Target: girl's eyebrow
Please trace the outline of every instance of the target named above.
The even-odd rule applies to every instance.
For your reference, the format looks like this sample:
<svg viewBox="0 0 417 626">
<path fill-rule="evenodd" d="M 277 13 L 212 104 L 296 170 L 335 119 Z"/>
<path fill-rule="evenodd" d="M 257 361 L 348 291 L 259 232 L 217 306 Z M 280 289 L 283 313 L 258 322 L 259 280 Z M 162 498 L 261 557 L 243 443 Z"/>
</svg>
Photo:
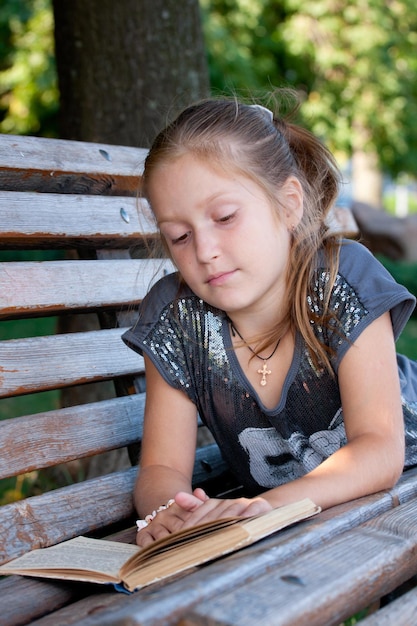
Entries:
<svg viewBox="0 0 417 626">
<path fill-rule="evenodd" d="M 203 208 L 219 198 L 219 197 L 231 195 L 234 193 L 231 191 L 220 191 L 212 194 L 205 198 L 199 203 L 198 202 L 197 208 Z M 161 219 L 162 220 L 157 220 L 157 225 L 160 227 L 161 224 L 168 223 L 179 223 L 182 221 L 181 217 L 177 218 L 172 216 L 168 216 Z"/>
</svg>

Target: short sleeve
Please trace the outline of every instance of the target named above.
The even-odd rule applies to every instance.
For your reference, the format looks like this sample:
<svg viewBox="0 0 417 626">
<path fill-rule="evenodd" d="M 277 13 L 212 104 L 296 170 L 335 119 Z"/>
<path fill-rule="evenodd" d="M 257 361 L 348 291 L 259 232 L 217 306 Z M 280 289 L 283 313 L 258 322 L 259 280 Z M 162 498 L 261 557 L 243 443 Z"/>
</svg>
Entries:
<svg viewBox="0 0 417 626">
<path fill-rule="evenodd" d="M 341 247 L 339 270 L 331 292 L 329 307 L 336 321 L 327 330 L 319 329 L 323 334 L 323 340 L 332 348 L 337 356 L 332 360 L 336 370 L 349 347 L 372 322 L 386 312 L 390 312 L 394 336 L 397 340 L 414 309 L 416 300 L 404 286 L 400 285 L 374 256 L 362 245 L 353 241 L 344 241 Z M 325 264 L 321 264 L 317 270 L 314 294 L 311 304 L 313 310 L 317 313 L 324 299 L 325 285 L 330 277 Z"/>
</svg>

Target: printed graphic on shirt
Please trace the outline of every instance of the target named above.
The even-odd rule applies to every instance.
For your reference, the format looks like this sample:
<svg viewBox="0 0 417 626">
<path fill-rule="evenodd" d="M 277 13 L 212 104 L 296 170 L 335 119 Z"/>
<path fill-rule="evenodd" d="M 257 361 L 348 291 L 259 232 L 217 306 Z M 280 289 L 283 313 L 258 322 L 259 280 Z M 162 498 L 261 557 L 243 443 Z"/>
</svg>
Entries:
<svg viewBox="0 0 417 626">
<path fill-rule="evenodd" d="M 292 433 L 289 439 L 284 439 L 274 427 L 264 429 L 254 428 L 247 428 L 240 433 L 239 441 L 249 457 L 250 472 L 254 480 L 261 486 L 265 488 L 271 488 L 286 483 L 299 477 L 312 470 L 347 442 L 341 411 L 337 412 L 330 429 L 317 432 L 308 437 L 299 432 Z"/>
</svg>

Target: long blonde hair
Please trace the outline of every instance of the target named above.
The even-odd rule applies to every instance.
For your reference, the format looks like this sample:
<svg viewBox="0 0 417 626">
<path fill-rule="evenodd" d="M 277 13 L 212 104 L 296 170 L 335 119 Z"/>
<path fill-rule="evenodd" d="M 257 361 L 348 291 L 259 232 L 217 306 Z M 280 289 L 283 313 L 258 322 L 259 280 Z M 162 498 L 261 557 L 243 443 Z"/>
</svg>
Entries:
<svg viewBox="0 0 417 626">
<path fill-rule="evenodd" d="M 145 162 L 143 178 L 143 192 L 145 196 L 147 187 L 154 171 L 162 164 L 173 160 L 186 153 L 190 153 L 212 164 L 217 164 L 248 177 L 257 183 L 271 199 L 278 211 L 276 192 L 291 175 L 299 180 L 303 190 L 303 217 L 292 234 L 287 280 L 287 310 L 284 316 L 268 334 L 260 338 L 259 353 L 271 343 L 277 341 L 288 329 L 299 330 L 307 344 L 312 361 L 316 367 L 326 366 L 332 372 L 329 350 L 317 337 L 313 329 L 315 323 L 327 327 L 332 316 L 328 309 L 330 291 L 337 273 L 340 242 L 338 238 L 330 234 L 326 225 L 326 218 L 337 196 L 340 182 L 340 174 L 332 154 L 313 134 L 279 114 L 277 106 L 274 116 L 264 109 L 230 99 L 208 99 L 188 107 L 156 137 Z M 323 312 L 319 316 L 311 311 L 308 301 L 312 296 L 312 282 L 318 250 L 325 250 L 329 274 L 328 291 L 325 297 Z M 291 114 L 298 107 L 298 101 Z"/>
</svg>

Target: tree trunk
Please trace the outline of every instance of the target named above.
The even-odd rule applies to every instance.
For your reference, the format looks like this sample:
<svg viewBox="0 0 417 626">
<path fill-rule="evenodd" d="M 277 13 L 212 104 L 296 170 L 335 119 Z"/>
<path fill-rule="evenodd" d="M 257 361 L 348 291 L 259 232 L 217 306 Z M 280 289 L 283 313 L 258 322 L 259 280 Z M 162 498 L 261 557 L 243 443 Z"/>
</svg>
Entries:
<svg viewBox="0 0 417 626">
<path fill-rule="evenodd" d="M 62 138 L 147 147 L 166 119 L 192 101 L 207 96 L 209 88 L 208 70 L 202 34 L 198 0 L 105 0 L 54 0 L 56 57 L 61 97 L 60 134 Z"/>
<path fill-rule="evenodd" d="M 191 102 L 207 96 L 209 92 L 209 77 L 201 26 L 198 0 L 54 0 L 56 58 L 60 93 L 60 138 L 143 147 L 149 147 L 156 133 L 164 126 L 166 121 Z M 63 406 L 73 405 L 79 402 L 93 402 L 97 397 L 114 395 L 114 389 L 103 385 L 99 386 L 90 385 L 61 392 L 61 402 Z M 123 461 L 122 450 L 96 458 L 83 469 L 88 476 L 100 474 L 109 465 L 119 465 Z M 91 328 L 91 316 L 74 316 L 61 327 L 61 332 Z"/>
</svg>

